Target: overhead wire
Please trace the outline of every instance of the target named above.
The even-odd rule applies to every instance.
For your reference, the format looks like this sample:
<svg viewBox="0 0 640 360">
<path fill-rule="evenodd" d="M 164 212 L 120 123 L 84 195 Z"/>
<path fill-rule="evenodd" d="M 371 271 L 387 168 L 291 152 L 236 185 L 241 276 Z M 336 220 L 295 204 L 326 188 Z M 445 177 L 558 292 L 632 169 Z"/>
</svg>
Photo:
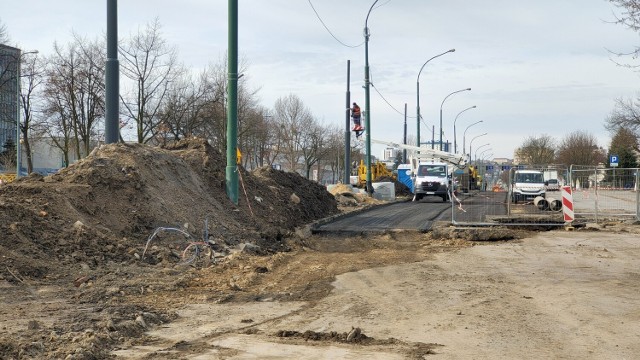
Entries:
<svg viewBox="0 0 640 360">
<path fill-rule="evenodd" d="M 308 0 L 308 2 L 313 11 L 320 22 L 327 31 L 336 41 L 342 45 L 347 47 L 354 48 L 362 46 L 366 42 L 363 42 L 357 45 L 352 45 L 346 44 L 336 37 L 324 22 L 311 1 L 312 0 Z M 370 82 L 371 85 L 378 94 L 389 107 L 397 113 L 403 116 L 406 115 L 394 107 L 384 96 L 372 82 Z M 379 8 L 388 4 L 392 0 L 387 0 L 387 1 L 373 8 L 375 9 Z M 413 119 L 417 118 L 412 116 L 407 116 L 407 118 Z M 421 116 L 421 120 L 425 126 L 427 126 L 422 117 Z"/>
<path fill-rule="evenodd" d="M 352 48 L 356 48 L 361 46 L 365 43 L 364 41 L 361 43 L 357 45 L 350 45 L 343 42 L 334 35 L 324 22 L 316 10 L 311 1 L 312 0 L 308 0 L 308 2 L 312 9 L 316 15 L 316 16 L 323 26 L 327 31 L 337 42 L 346 47 Z"/>
<path fill-rule="evenodd" d="M 403 116 L 405 115 L 404 113 L 396 109 L 382 94 L 373 83 L 373 81 L 371 81 L 370 80 L 370 84 L 378 94 L 385 102 L 389 107 L 397 113 Z M 407 118 L 411 119 L 415 119 L 417 117 L 409 116 L 407 114 Z M 371 76 L 371 80 L 374 78 Z M 371 72 L 370 70 L 370 76 L 371 74 Z"/>
</svg>

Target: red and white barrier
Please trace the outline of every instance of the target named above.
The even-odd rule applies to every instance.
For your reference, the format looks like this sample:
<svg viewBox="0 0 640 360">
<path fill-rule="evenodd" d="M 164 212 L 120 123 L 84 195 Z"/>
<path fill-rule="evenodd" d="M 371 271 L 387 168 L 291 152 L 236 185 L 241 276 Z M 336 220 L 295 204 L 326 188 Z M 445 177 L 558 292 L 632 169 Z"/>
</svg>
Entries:
<svg viewBox="0 0 640 360">
<path fill-rule="evenodd" d="M 574 207 L 572 194 L 572 190 L 570 186 L 561 186 L 562 200 L 562 208 L 564 217 L 564 221 L 570 223 L 574 220 Z"/>
</svg>

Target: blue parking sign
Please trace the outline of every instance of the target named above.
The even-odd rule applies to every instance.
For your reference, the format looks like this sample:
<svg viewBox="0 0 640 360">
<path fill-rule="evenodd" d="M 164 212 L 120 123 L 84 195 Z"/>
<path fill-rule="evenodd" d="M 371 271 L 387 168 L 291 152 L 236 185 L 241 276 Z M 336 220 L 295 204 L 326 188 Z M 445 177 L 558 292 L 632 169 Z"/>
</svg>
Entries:
<svg viewBox="0 0 640 360">
<path fill-rule="evenodd" d="M 618 155 L 610 155 L 610 166 L 615 167 L 619 166 L 618 165 L 619 159 Z"/>
</svg>

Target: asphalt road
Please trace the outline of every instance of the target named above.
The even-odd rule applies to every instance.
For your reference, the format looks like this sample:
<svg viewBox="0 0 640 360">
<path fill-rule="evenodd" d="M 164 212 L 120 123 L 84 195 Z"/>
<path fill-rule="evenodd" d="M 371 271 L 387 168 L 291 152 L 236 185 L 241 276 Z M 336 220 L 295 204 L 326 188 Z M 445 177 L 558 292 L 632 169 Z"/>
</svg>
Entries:
<svg viewBox="0 0 640 360">
<path fill-rule="evenodd" d="M 435 221 L 452 221 L 452 211 L 456 221 L 467 222 L 485 222 L 487 215 L 506 215 L 506 193 L 479 192 L 471 194 L 463 194 L 458 196 L 459 203 L 455 200 L 453 210 L 450 202 L 443 203 L 441 199 L 434 197 L 427 197 L 418 202 L 396 202 L 385 205 L 374 207 L 368 210 L 347 215 L 331 222 L 316 227 L 313 231 L 317 233 L 329 233 L 350 234 L 410 230 L 425 232 L 429 230 Z"/>
</svg>

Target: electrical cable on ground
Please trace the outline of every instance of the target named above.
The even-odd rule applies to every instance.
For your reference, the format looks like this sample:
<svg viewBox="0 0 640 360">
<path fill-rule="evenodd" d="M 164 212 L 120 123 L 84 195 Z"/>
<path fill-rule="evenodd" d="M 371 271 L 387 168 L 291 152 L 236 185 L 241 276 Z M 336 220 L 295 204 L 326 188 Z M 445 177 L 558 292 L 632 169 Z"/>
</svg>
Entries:
<svg viewBox="0 0 640 360">
<path fill-rule="evenodd" d="M 187 232 L 181 229 L 177 228 L 162 227 L 158 227 L 149 237 L 147 241 L 142 255 L 141 260 L 143 259 L 145 255 L 149 245 L 154 238 L 161 232 L 165 231 L 166 232 L 175 232 L 183 235 L 188 239 L 192 239 L 192 236 Z"/>
<path fill-rule="evenodd" d="M 249 209 L 252 217 L 255 217 L 254 213 L 253 213 L 251 205 L 249 200 L 248 197 L 244 183 L 241 173 L 238 168 L 237 166 L 236 169 L 237 173 L 238 171 L 240 182 L 242 186 Z"/>
</svg>

